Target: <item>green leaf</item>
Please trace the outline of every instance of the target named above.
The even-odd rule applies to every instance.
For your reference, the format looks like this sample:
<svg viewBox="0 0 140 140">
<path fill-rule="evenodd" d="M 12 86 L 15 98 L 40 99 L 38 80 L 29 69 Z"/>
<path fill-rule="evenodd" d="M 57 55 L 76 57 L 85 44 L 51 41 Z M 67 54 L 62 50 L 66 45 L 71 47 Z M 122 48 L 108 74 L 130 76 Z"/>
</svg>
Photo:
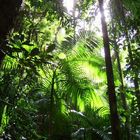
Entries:
<svg viewBox="0 0 140 140">
<path fill-rule="evenodd" d="M 30 56 L 34 56 L 39 54 L 39 52 L 40 52 L 38 48 L 34 48 L 34 50 L 33 48 L 30 54 Z"/>
<path fill-rule="evenodd" d="M 56 45 L 54 44 L 50 44 L 47 48 L 46 52 L 48 53 L 53 51 L 56 47 Z"/>
</svg>

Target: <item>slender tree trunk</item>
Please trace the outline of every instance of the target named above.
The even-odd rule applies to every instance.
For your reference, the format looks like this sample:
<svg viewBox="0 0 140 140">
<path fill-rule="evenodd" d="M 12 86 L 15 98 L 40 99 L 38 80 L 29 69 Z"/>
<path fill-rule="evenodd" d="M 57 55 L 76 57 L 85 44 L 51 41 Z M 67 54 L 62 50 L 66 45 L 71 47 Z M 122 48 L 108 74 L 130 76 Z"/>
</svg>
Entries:
<svg viewBox="0 0 140 140">
<path fill-rule="evenodd" d="M 51 140 L 52 140 L 53 132 L 53 123 L 52 125 L 53 117 L 53 113 L 54 99 L 54 91 L 55 93 L 54 89 L 55 79 L 56 74 L 55 76 L 56 72 L 55 69 L 53 72 L 51 86 L 50 99 L 50 106 L 49 119 L 49 130 L 48 139 Z"/>
<path fill-rule="evenodd" d="M 135 89 L 135 95 L 137 99 L 137 101 L 139 112 L 140 110 L 140 92 L 138 78 L 138 74 L 135 70 L 134 66 L 133 53 L 132 55 L 131 45 L 129 39 L 127 28 L 125 26 L 126 30 L 125 31 L 126 35 L 128 50 L 128 56 L 129 54 L 131 68 L 134 72 L 134 76 L 133 80 Z"/>
<path fill-rule="evenodd" d="M 124 26 L 124 32 L 126 36 L 126 39 L 128 48 L 128 52 L 130 60 L 130 64 L 133 71 L 135 71 L 134 64 L 133 56 L 131 48 L 131 44 L 130 42 L 128 30 L 127 23 L 125 17 L 124 9 L 123 7 L 122 0 L 115 0 L 111 2 L 115 2 L 116 7 L 115 11 L 116 15 L 116 19 L 118 20 L 120 25 Z M 137 101 L 139 112 L 140 110 L 140 92 L 138 78 L 138 74 L 139 73 L 135 72 L 133 80 L 134 85 L 135 89 L 135 95 L 137 99 Z"/>
<path fill-rule="evenodd" d="M 135 95 L 137 99 L 138 108 L 140 112 L 140 93 L 139 84 L 138 80 L 139 82 L 138 78 L 138 74 L 135 70 L 134 62 L 133 57 L 131 46 L 131 41 L 130 43 L 129 35 L 127 27 L 127 22 L 125 20 L 125 16 L 123 13 L 124 27 L 125 32 L 124 30 L 126 37 L 126 38 L 128 49 L 128 53 L 130 61 L 130 65 L 133 72 L 134 70 L 134 75 L 133 80 L 135 91 Z"/>
<path fill-rule="evenodd" d="M 117 109 L 117 105 L 115 91 L 115 86 L 114 81 L 113 70 L 112 65 L 110 52 L 109 39 L 108 35 L 107 26 L 105 19 L 103 5 L 103 0 L 99 0 L 99 7 L 101 14 L 101 20 L 103 36 L 103 40 L 105 56 L 106 70 L 107 77 L 108 93 L 109 97 L 110 113 L 111 124 L 112 130 L 111 128 L 112 132 L 112 139 L 115 140 L 121 140 L 120 135 L 121 137 L 120 132 L 120 123 Z"/>
<path fill-rule="evenodd" d="M 119 76 L 119 79 L 121 83 L 120 89 L 122 104 L 124 110 L 128 110 L 127 101 L 126 100 L 124 86 L 123 77 L 121 65 L 120 58 L 120 53 L 118 52 L 120 52 L 119 48 L 119 44 L 118 46 L 116 41 L 117 35 L 116 36 L 117 32 L 117 30 L 116 30 L 115 25 L 112 20 L 112 26 L 113 38 L 113 42 L 115 54 L 115 56 L 117 60 L 117 64 Z M 111 18 L 113 19 L 113 15 Z"/>
<path fill-rule="evenodd" d="M 76 8 L 77 0 L 74 0 L 73 5 L 73 10 L 72 14 L 73 18 L 73 23 L 74 29 L 73 27 L 74 32 L 73 39 L 73 43 L 76 44 Z M 74 109 L 77 110 L 78 109 L 77 106 L 77 99 L 78 101 L 77 97 L 77 93 L 76 93 L 74 101 Z"/>
<path fill-rule="evenodd" d="M 124 85 L 122 72 L 120 60 L 119 53 L 119 49 L 115 39 L 114 40 L 115 54 L 116 55 L 118 68 L 119 78 L 121 83 L 120 90 L 120 94 L 123 108 L 125 112 L 129 112 L 129 110 L 126 99 Z M 127 115 L 125 115 L 125 119 L 126 119 L 125 125 L 126 135 L 125 134 L 126 140 L 130 140 L 131 139 L 130 132 L 130 117 Z"/>
<path fill-rule="evenodd" d="M 74 0 L 73 5 L 73 12 L 72 13 L 73 19 L 74 33 L 73 37 L 74 39 L 74 45 L 76 42 L 76 8 L 77 0 Z"/>
<path fill-rule="evenodd" d="M 135 71 L 134 67 L 133 64 L 134 66 L 133 56 L 131 48 L 131 44 L 130 42 L 128 30 L 127 23 L 125 17 L 124 9 L 123 7 L 122 0 L 112 0 L 112 7 L 114 2 L 115 9 L 113 6 L 113 12 L 111 13 L 115 13 L 114 17 L 112 18 L 116 18 L 115 19 L 118 23 L 118 24 L 124 28 L 124 32 L 126 36 L 126 39 L 127 43 L 126 43 L 128 47 L 128 53 L 130 61 L 131 68 L 134 72 Z M 140 93 L 139 86 L 138 77 L 138 73 L 135 72 L 133 80 L 135 89 L 135 93 L 137 100 L 139 111 L 140 109 Z M 126 127 L 127 135 L 126 139 L 129 140 L 131 139 L 130 128 L 131 128 L 130 125 L 130 120 L 129 116 L 126 116 Z M 127 113 L 129 110 L 127 106 L 125 106 L 125 103 L 124 101 L 123 106 Z M 123 88 L 123 83 L 122 86 L 122 91 L 124 91 Z M 122 99 L 124 98 L 122 95 Z M 119 80 L 123 81 L 121 79 Z M 120 76 L 121 77 L 122 73 Z"/>
<path fill-rule="evenodd" d="M 121 69 L 120 55 L 119 44 L 118 46 L 116 40 L 117 36 L 116 33 L 117 35 L 117 31 L 115 27 L 116 26 L 118 26 L 114 24 L 112 20 L 112 26 L 113 38 L 114 48 L 115 54 L 117 61 L 118 71 L 119 75 L 119 79 L 121 83 L 120 88 L 120 97 L 122 102 L 122 106 L 125 112 L 129 112 L 129 108 L 127 104 L 125 93 L 125 91 L 123 79 L 122 68 Z M 127 139 L 125 140 L 129 140 L 131 139 L 130 128 L 131 128 L 130 125 L 130 119 L 129 115 L 125 115 L 126 122 L 125 123 L 125 129 L 126 135 L 123 136 Z M 114 13 L 110 11 L 110 13 L 112 16 L 111 16 L 113 20 L 113 16 L 111 13 Z"/>
</svg>

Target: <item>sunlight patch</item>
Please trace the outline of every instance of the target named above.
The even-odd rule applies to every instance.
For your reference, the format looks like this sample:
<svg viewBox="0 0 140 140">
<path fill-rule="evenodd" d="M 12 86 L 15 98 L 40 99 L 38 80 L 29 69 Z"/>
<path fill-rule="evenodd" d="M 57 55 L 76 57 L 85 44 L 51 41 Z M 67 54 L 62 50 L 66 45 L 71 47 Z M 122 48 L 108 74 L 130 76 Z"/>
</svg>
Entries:
<svg viewBox="0 0 140 140">
<path fill-rule="evenodd" d="M 63 4 L 65 8 L 66 7 L 69 14 L 72 13 L 74 4 L 74 0 L 63 0 Z"/>
</svg>

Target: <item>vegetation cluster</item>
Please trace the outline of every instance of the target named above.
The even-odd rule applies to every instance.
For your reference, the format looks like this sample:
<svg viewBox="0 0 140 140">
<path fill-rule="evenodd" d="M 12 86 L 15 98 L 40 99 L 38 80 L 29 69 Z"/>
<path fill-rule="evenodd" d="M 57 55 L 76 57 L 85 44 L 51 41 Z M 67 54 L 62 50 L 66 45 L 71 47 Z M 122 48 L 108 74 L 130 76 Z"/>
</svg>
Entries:
<svg viewBox="0 0 140 140">
<path fill-rule="evenodd" d="M 140 83 L 140 0 L 73 0 L 73 9 L 69 12 L 63 0 L 0 0 L 0 137 L 4 140 L 112 140 L 139 140 L 140 138 Z M 100 20 L 101 26 L 101 30 L 96 24 L 96 19 Z M 107 19 L 106 10 L 109 14 Z"/>
</svg>

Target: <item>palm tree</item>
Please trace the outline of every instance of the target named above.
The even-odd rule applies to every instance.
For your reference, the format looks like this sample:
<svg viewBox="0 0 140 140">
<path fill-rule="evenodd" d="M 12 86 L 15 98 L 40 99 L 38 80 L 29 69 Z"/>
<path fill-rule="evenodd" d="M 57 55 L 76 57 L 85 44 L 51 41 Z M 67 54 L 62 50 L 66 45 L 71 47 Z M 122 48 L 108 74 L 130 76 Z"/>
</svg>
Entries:
<svg viewBox="0 0 140 140">
<path fill-rule="evenodd" d="M 67 114 L 70 110 L 70 115 L 73 110 L 76 114 L 77 111 L 81 111 L 86 112 L 84 111 L 86 107 L 91 105 L 94 109 L 94 107 L 98 109 L 103 107 L 103 102 L 105 101 L 104 97 L 97 94 L 94 90 L 94 88 L 98 88 L 99 84 L 99 82 L 96 86 L 96 83 L 91 84 L 92 80 L 90 76 L 86 77 L 87 74 L 85 74 L 84 70 L 87 71 L 84 66 L 89 65 L 90 68 L 91 66 L 96 69 L 101 69 L 97 67 L 101 67 L 104 65 L 103 58 L 101 61 L 101 58 L 97 56 L 93 58 L 93 51 L 92 53 L 90 49 L 94 49 L 94 47 L 90 46 L 91 48 L 88 47 L 89 42 L 83 42 L 82 38 L 77 38 L 76 42 L 78 43 L 74 44 L 72 43 L 74 42 L 69 40 L 73 39 L 74 38 L 67 38 L 69 39 L 68 43 L 67 41 L 62 42 L 62 49 L 57 50 L 61 52 L 63 48 L 65 53 L 65 58 L 58 58 L 51 64 L 50 62 L 50 66 L 44 65 L 42 70 L 46 77 L 43 81 L 44 81 L 44 88 L 40 86 L 40 92 L 41 90 L 45 93 L 49 94 L 45 94 L 47 99 L 49 96 L 50 101 L 49 102 L 50 106 L 49 106 L 52 110 L 53 114 L 48 111 L 49 115 L 50 116 L 51 114 L 51 120 L 53 120 L 53 122 L 50 127 L 52 131 L 51 132 L 51 137 L 53 137 L 58 134 L 62 139 L 62 133 L 59 132 L 57 124 L 58 124 L 56 116 L 58 110 L 60 110 L 59 114 L 57 115 Z M 102 133 L 93 129 L 91 133 L 98 135 L 102 137 Z M 74 118 L 72 124 L 73 126 L 78 124 L 79 120 L 78 118 Z M 79 124 L 79 127 L 74 128 L 74 131 L 78 130 L 82 125 L 83 124 Z M 93 119 L 96 125 L 96 123 L 95 118 L 93 115 Z M 47 105 L 45 110 L 43 111 L 47 111 L 48 106 Z M 66 126 L 62 120 L 62 125 Z M 48 93 L 51 88 L 51 92 L 50 94 Z M 87 45 L 86 49 L 83 47 Z M 64 47 L 66 47 L 71 47 L 68 49 Z M 99 103 L 101 103 L 102 104 L 100 107 Z M 91 124 L 90 126 L 88 125 L 87 127 L 91 127 Z M 55 71 L 55 77 L 54 74 L 54 69 Z M 67 116 L 69 121 L 70 118 Z M 87 125 L 83 125 L 85 128 L 86 126 Z M 94 128 L 94 123 L 92 127 Z M 88 134 L 90 130 L 91 129 L 89 129 Z M 63 137 L 64 139 L 64 135 L 63 133 Z M 98 102 L 95 101 L 98 100 Z M 57 130 L 57 132 L 54 131 Z M 104 71 L 103 74 L 104 76 Z M 53 90 L 53 95 L 52 93 Z"/>
<path fill-rule="evenodd" d="M 102 23 L 103 41 L 105 53 L 105 63 L 100 51 L 102 43 L 93 31 L 83 28 L 78 33 L 74 30 L 73 32 L 73 26 L 67 27 L 72 24 L 72 23 L 68 14 L 63 12 L 62 0 L 54 2 L 44 0 L 40 1 L 30 1 L 26 0 L 25 7 L 23 22 L 20 33 L 13 33 L 8 39 L 9 47 L 13 49 L 11 55 L 6 55 L 1 66 L 0 81 L 0 90 L 1 94 L 0 103 L 0 120 L 2 120 L 2 124 L 0 128 L 0 133 L 5 132 L 14 139 L 20 139 L 24 137 L 28 139 L 55 139 L 59 140 L 84 139 L 108 139 L 112 136 L 114 140 L 120 140 L 120 127 L 117 109 L 119 109 L 122 123 L 122 131 L 125 118 L 126 112 L 122 111 L 122 106 L 117 107 L 114 81 L 119 77 L 122 85 L 120 89 L 124 90 L 122 73 L 119 55 L 119 49 L 116 41 L 117 35 L 111 36 L 116 50 L 119 74 L 114 78 L 113 75 L 113 69 L 116 71 L 115 63 L 112 67 L 108 33 L 103 10 L 103 1 L 99 0 L 99 5 L 102 16 Z M 75 23 L 79 21 L 86 19 L 85 11 L 92 2 L 92 0 L 87 1 L 79 1 L 75 8 L 79 10 L 79 16 L 75 19 L 75 13 L 73 13 L 75 25 L 74 28 L 79 26 Z M 132 132 L 139 129 L 135 127 L 138 120 L 137 117 L 135 103 L 135 101 L 132 110 L 135 121 L 132 121 Z M 124 109 L 128 109 L 126 107 L 124 96 L 120 96 L 122 97 Z M 66 31 L 62 36 L 66 38 L 60 37 L 62 28 Z M 128 97 L 128 103 L 130 104 L 132 97 Z M 87 19 L 94 18 L 91 13 Z M 1 49 L 3 54 L 9 51 Z M 5 34 L 8 34 L 9 26 L 8 30 L 4 29 Z M 109 96 L 109 105 L 108 102 L 107 92 Z M 123 136 L 124 139 L 129 136 Z M 118 4 L 120 0 L 119 0 L 115 3 Z M 7 44 L 6 40 L 3 44 Z M 133 55 L 133 63 L 135 59 Z M 132 56 L 134 53 L 132 49 Z M 111 128 L 110 125 L 110 119 L 111 121 Z M 89 10 L 88 12 L 93 12 Z"/>
</svg>

